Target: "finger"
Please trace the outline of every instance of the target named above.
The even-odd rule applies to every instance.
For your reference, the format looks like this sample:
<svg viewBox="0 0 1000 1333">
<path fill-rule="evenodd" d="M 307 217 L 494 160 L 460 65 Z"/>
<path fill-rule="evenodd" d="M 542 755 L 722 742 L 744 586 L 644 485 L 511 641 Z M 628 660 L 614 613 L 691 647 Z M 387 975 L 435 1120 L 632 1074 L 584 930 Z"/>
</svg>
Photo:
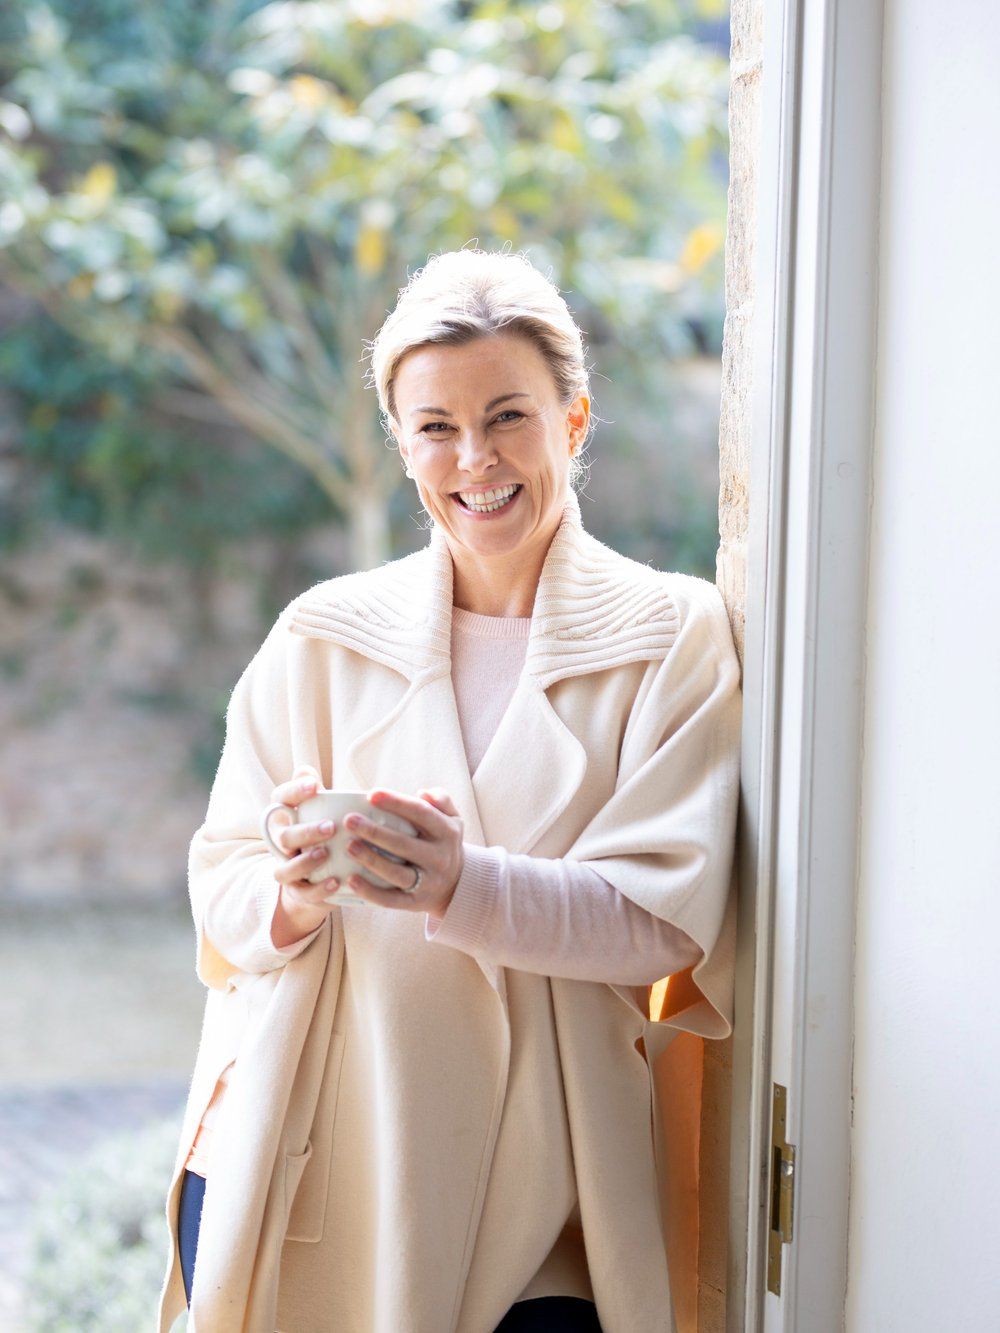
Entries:
<svg viewBox="0 0 1000 1333">
<path fill-rule="evenodd" d="M 384 809 L 399 815 L 408 820 L 429 837 L 441 836 L 447 827 L 446 819 L 435 807 L 424 800 L 401 793 L 380 788 L 376 788 L 366 794 L 368 799 L 377 809 Z"/>
<path fill-rule="evenodd" d="M 359 874 L 353 874 L 344 881 L 346 887 L 351 888 L 358 896 L 375 905 L 403 911 L 421 911 L 426 910 L 414 900 L 414 895 L 402 891 L 398 888 L 380 888 L 373 885 Z M 409 877 L 412 881 L 412 872 Z"/>
<path fill-rule="evenodd" d="M 340 887 L 340 881 L 335 875 L 314 884 L 304 880 L 292 885 L 282 885 L 282 892 L 288 904 L 295 906 L 335 906 L 324 901 Z"/>
<path fill-rule="evenodd" d="M 293 855 L 302 850 L 312 847 L 329 840 L 335 831 L 336 823 L 330 819 L 318 822 L 301 824 L 297 823 L 289 824 L 282 828 L 274 840 L 289 855 Z M 279 812 L 275 812 L 276 818 Z"/>
<path fill-rule="evenodd" d="M 418 790 L 417 796 L 432 804 L 444 813 L 453 816 L 457 816 L 459 812 L 450 794 L 443 788 L 427 788 Z"/>
<path fill-rule="evenodd" d="M 288 806 L 295 807 L 310 796 L 314 794 L 320 785 L 319 778 L 313 769 L 303 776 L 294 778 L 287 782 L 275 787 L 272 793 L 272 802 L 279 802 Z"/>
<path fill-rule="evenodd" d="M 313 847 L 283 862 L 279 862 L 274 871 L 274 878 L 283 884 L 293 885 L 297 880 L 304 880 L 328 857 L 328 849 L 324 847 Z"/>
<path fill-rule="evenodd" d="M 411 859 L 414 850 L 419 847 L 421 841 L 412 835 L 377 823 L 353 811 L 344 818 L 344 829 L 356 838 L 372 843 L 384 850 L 395 854 L 405 859 Z"/>
<path fill-rule="evenodd" d="M 398 888 L 408 888 L 414 881 L 414 863 L 389 860 L 376 850 L 361 842 L 348 843 L 347 852 L 355 862 L 372 870 L 380 877 Z"/>
</svg>

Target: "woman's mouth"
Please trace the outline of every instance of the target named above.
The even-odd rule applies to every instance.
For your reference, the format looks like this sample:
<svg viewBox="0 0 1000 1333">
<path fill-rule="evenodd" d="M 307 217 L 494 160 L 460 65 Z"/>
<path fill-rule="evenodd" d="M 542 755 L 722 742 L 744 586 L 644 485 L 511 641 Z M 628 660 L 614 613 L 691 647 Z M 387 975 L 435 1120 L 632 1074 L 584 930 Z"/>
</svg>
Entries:
<svg viewBox="0 0 1000 1333">
<path fill-rule="evenodd" d="M 523 487 L 520 483 L 503 487 L 491 488 L 481 491 L 454 492 L 451 498 L 466 512 L 482 517 L 491 517 L 495 514 L 510 507 Z"/>
</svg>

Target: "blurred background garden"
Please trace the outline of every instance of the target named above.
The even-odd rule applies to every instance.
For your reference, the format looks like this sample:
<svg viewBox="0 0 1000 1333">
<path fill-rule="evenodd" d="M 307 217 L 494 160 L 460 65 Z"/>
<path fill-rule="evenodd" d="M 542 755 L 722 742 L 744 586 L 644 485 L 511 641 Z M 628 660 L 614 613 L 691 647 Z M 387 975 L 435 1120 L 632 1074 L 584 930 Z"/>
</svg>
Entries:
<svg viewBox="0 0 1000 1333">
<path fill-rule="evenodd" d="M 280 607 L 314 581 L 405 553 L 426 541 L 425 521 L 380 425 L 362 354 L 408 276 L 434 253 L 471 244 L 520 249 L 562 289 L 588 339 L 597 425 L 581 500 L 585 524 L 601 539 L 643 561 L 713 577 L 717 541 L 718 445 L 727 182 L 728 12 L 721 0 L 496 0 L 173 0 L 166 5 L 120 0 L 9 0 L 0 16 L 0 796 L 4 843 L 0 896 L 0 1329 L 130 1332 L 149 1325 L 166 1251 L 163 1199 L 203 1007 L 184 886 L 187 843 L 203 815 L 230 689 Z"/>
</svg>

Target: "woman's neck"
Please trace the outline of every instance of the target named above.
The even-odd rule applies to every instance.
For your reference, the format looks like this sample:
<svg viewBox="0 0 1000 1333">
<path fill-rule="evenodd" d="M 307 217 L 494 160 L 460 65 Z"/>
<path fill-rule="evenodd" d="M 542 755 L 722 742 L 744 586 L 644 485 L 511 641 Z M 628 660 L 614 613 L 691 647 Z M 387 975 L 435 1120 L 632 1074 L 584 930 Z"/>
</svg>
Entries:
<svg viewBox="0 0 1000 1333">
<path fill-rule="evenodd" d="M 483 557 L 465 551 L 453 552 L 453 604 L 462 609 L 481 615 L 525 618 L 531 616 L 538 584 L 546 552 L 536 553 L 514 552 L 508 559 Z"/>
<path fill-rule="evenodd" d="M 522 543 L 514 550 L 493 556 L 472 550 L 457 542 L 448 541 L 453 567 L 452 602 L 457 607 L 481 615 L 525 618 L 532 615 L 537 588 L 550 546 L 561 524 L 563 516 L 561 511 L 556 520 L 530 540 Z"/>
</svg>

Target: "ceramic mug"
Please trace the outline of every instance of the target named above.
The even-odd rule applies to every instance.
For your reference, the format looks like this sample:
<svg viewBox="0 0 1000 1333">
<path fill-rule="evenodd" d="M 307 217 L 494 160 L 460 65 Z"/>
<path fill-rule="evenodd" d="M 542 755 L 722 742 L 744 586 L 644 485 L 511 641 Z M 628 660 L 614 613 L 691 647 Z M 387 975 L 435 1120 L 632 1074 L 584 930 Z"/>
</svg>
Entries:
<svg viewBox="0 0 1000 1333">
<path fill-rule="evenodd" d="M 352 874 L 359 874 L 376 887 L 395 887 L 369 868 L 361 866 L 346 850 L 348 843 L 359 836 L 343 827 L 343 817 L 352 812 L 362 814 L 373 822 L 410 834 L 416 834 L 417 830 L 409 821 L 389 811 L 372 805 L 362 791 L 338 791 L 321 788 L 294 808 L 276 802 L 265 809 L 261 817 L 261 830 L 264 838 L 274 855 L 281 860 L 288 860 L 288 855 L 275 841 L 270 828 L 271 817 L 280 809 L 290 812 L 294 823 L 315 823 L 328 819 L 336 822 L 335 832 L 326 844 L 329 855 L 306 876 L 311 884 L 335 875 L 341 882 L 337 889 L 323 900 L 328 904 L 361 903 L 367 902 L 343 882 Z M 378 847 L 379 854 L 399 863 L 405 859 Z"/>
</svg>

